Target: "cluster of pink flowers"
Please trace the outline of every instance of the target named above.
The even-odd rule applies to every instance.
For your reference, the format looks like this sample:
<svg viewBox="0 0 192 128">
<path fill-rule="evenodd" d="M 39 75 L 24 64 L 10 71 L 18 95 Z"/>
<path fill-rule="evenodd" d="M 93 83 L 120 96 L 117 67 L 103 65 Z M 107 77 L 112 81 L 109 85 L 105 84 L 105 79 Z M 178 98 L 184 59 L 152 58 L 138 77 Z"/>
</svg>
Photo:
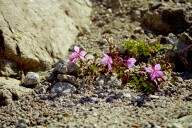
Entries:
<svg viewBox="0 0 192 128">
<path fill-rule="evenodd" d="M 146 72 L 150 73 L 151 80 L 153 80 L 153 81 L 157 78 L 161 78 L 163 75 L 163 71 L 162 73 L 160 64 L 156 64 L 153 68 L 153 66 L 148 66 L 150 67 L 145 68 Z M 84 58 L 86 54 L 86 52 L 82 50 L 79 50 L 81 49 L 77 46 L 74 47 L 74 52 L 69 56 L 69 60 L 75 63 L 76 63 L 78 58 L 79 58 L 83 61 L 86 59 Z M 108 66 L 108 70 L 112 70 L 112 67 L 113 61 L 111 57 L 104 53 L 104 56 L 101 61 L 107 65 Z M 136 59 L 134 58 L 130 58 L 126 60 L 126 64 L 125 65 L 129 68 L 130 68 L 136 63 Z M 119 58 L 119 62 L 123 62 L 123 60 L 120 56 Z"/>
<path fill-rule="evenodd" d="M 104 58 L 103 56 L 102 62 L 108 65 L 108 69 L 111 70 L 112 68 L 112 62 L 113 64 L 112 58 L 108 56 L 108 55 L 104 53 Z M 130 68 L 136 63 L 136 59 L 134 58 L 128 58 L 130 59 L 126 60 L 126 65 L 129 69 Z M 123 62 L 123 59 L 121 58 L 119 58 L 119 62 Z"/>
</svg>

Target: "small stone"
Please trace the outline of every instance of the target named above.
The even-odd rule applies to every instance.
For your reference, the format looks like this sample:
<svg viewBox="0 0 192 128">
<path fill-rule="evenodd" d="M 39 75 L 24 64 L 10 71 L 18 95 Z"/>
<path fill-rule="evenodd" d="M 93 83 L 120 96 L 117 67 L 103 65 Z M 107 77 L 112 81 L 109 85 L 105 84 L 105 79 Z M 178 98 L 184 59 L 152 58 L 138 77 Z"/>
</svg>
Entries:
<svg viewBox="0 0 192 128">
<path fill-rule="evenodd" d="M 107 11 L 110 13 L 112 13 L 112 9 L 110 7 Z"/>
<path fill-rule="evenodd" d="M 153 99 L 159 99 L 161 97 L 154 95 L 150 95 L 150 98 Z"/>
<path fill-rule="evenodd" d="M 98 98 L 104 98 L 108 95 L 105 93 L 99 93 L 98 96 Z"/>
<path fill-rule="evenodd" d="M 121 92 L 120 92 L 116 94 L 115 97 L 117 99 L 122 98 L 123 97 L 123 93 Z"/>
<path fill-rule="evenodd" d="M 39 74 L 38 74 L 34 72 L 28 72 L 24 79 L 24 85 L 34 85 L 40 83 L 40 79 Z"/>
<path fill-rule="evenodd" d="M 153 3 L 151 6 L 152 11 L 153 10 L 157 9 L 164 4 L 161 3 L 163 2 L 155 2 L 157 3 Z"/>
<path fill-rule="evenodd" d="M 113 103 L 114 97 L 110 96 L 110 97 L 106 99 L 106 103 L 107 102 Z"/>
<path fill-rule="evenodd" d="M 168 37 L 166 37 L 166 42 L 172 44 L 177 44 L 178 42 L 178 40 L 177 36 L 172 33 L 169 33 Z"/>
<path fill-rule="evenodd" d="M 97 115 L 98 117 L 98 115 L 95 111 L 92 115 L 96 117 Z"/>
<path fill-rule="evenodd" d="M 123 97 L 127 98 L 131 98 L 131 95 L 129 93 L 125 93 L 124 92 Z"/>
<path fill-rule="evenodd" d="M 181 77 L 177 77 L 177 81 L 179 82 L 183 82 L 183 78 Z"/>
<path fill-rule="evenodd" d="M 100 86 L 104 86 L 105 81 L 103 80 L 105 79 L 100 79 L 96 81 L 99 87 Z"/>
<path fill-rule="evenodd" d="M 77 65 L 74 63 L 70 61 L 62 60 L 57 63 L 53 65 L 55 73 L 56 72 L 58 72 L 64 74 L 69 74 L 73 72 L 76 73 L 77 69 Z"/>
<path fill-rule="evenodd" d="M 54 93 L 56 93 L 60 95 L 64 95 L 65 96 L 73 93 L 76 89 L 72 84 L 64 82 L 60 82 L 56 83 L 51 89 L 51 92 Z"/>
<path fill-rule="evenodd" d="M 137 27 L 134 29 L 134 33 L 144 33 L 143 29 L 141 27 Z"/>
<path fill-rule="evenodd" d="M 131 15 L 134 20 L 139 21 L 141 18 L 141 11 L 140 10 L 136 10 L 134 11 L 133 11 L 132 15 Z"/>
<path fill-rule="evenodd" d="M 63 74 L 59 74 L 58 73 L 57 78 L 60 82 L 68 82 L 75 85 L 78 85 L 78 83 L 75 76 Z"/>
<path fill-rule="evenodd" d="M 96 102 L 97 100 L 97 98 L 95 97 L 89 97 L 90 102 Z"/>
</svg>

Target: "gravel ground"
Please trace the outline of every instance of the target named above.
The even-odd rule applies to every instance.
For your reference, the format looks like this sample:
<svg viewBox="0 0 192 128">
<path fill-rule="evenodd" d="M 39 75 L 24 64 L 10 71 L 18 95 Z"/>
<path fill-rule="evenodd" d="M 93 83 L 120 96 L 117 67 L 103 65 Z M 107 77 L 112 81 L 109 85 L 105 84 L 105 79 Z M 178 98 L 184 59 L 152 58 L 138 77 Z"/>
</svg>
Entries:
<svg viewBox="0 0 192 128">
<path fill-rule="evenodd" d="M 45 128 L 49 128 L 64 127 L 71 128 L 75 127 L 79 128 L 83 127 L 88 128 L 106 127 L 113 128 L 140 128 L 138 127 L 147 128 L 192 128 L 192 74 L 188 73 L 173 73 L 177 75 L 175 84 L 169 83 L 160 88 L 162 91 L 158 92 L 154 95 L 146 95 L 141 93 L 137 93 L 133 90 L 126 88 L 122 90 L 111 88 L 110 87 L 100 92 L 98 88 L 91 85 L 83 86 L 81 90 L 72 95 L 66 96 L 53 95 L 48 92 L 42 93 L 36 93 L 21 98 L 6 106 L 2 106 L 0 109 L 0 127 L 5 128 L 11 127 L 24 128 L 30 127 Z M 123 7 L 119 7 L 119 2 L 111 0 L 115 7 L 108 7 L 107 0 L 102 2 L 94 2 L 92 18 L 93 23 L 90 30 L 84 30 L 80 33 L 76 43 L 80 45 L 91 52 L 96 52 L 100 54 L 107 49 L 107 44 L 102 40 L 101 35 L 104 34 L 110 34 L 114 42 L 119 42 L 135 35 L 138 39 L 142 39 L 148 41 L 157 35 L 143 33 L 139 28 L 140 23 L 132 20 L 130 16 L 131 8 L 141 6 L 149 2 L 154 2 L 147 0 L 146 1 L 138 0 L 122 1 L 124 5 Z M 47 88 L 46 83 L 42 83 L 42 88 Z M 135 31 L 139 29 L 140 33 Z"/>
</svg>

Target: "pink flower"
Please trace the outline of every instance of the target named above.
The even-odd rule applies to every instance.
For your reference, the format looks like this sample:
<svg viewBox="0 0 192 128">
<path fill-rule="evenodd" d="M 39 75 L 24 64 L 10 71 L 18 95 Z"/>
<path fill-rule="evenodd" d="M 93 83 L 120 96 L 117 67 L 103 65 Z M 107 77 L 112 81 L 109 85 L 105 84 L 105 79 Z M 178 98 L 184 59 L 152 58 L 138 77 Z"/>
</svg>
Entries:
<svg viewBox="0 0 192 128">
<path fill-rule="evenodd" d="M 134 58 L 130 58 L 126 61 L 126 65 L 129 69 L 130 68 L 136 63 L 136 59 Z"/>
<path fill-rule="evenodd" d="M 102 60 L 102 62 L 108 65 L 108 69 L 111 70 L 112 68 L 111 64 L 113 63 L 112 58 L 111 60 L 111 56 L 110 58 L 107 54 L 104 54 L 104 56 Z"/>
<path fill-rule="evenodd" d="M 147 67 L 146 69 L 147 73 L 148 71 L 151 75 L 150 74 L 151 80 L 155 80 L 155 78 L 161 78 L 163 76 L 163 72 L 159 70 L 161 69 L 161 68 L 160 64 L 156 64 L 154 67 L 152 66 Z"/>
<path fill-rule="evenodd" d="M 69 60 L 75 63 L 76 63 L 77 59 L 79 58 L 83 60 L 84 61 L 85 60 L 84 56 L 86 55 L 86 52 L 82 50 L 79 50 L 81 49 L 77 46 L 74 46 L 74 52 L 69 56 Z"/>
</svg>

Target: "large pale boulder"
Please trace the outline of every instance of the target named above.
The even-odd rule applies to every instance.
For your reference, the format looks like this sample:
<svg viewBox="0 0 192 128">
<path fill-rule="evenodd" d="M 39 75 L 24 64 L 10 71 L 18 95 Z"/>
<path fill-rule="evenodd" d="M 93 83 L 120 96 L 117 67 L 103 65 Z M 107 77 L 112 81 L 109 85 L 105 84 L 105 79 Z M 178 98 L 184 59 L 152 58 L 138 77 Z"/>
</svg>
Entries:
<svg viewBox="0 0 192 128">
<path fill-rule="evenodd" d="M 0 75 L 4 75 L 8 76 L 13 75 L 17 75 L 19 70 L 43 70 L 54 63 L 59 59 L 67 57 L 67 51 L 71 44 L 73 44 L 79 32 L 79 28 L 87 29 L 91 22 L 89 17 L 91 13 L 91 4 L 89 0 L 0 0 L 0 64 Z"/>
</svg>

